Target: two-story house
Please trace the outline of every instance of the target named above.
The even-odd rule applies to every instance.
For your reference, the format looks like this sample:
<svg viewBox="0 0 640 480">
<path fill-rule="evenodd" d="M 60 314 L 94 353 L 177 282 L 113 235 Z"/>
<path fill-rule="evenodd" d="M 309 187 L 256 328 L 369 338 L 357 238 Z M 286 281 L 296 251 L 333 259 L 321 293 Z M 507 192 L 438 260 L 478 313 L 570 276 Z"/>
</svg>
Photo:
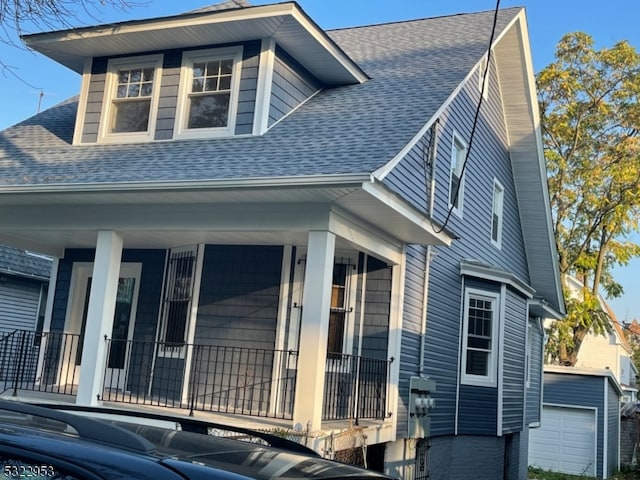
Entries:
<svg viewBox="0 0 640 480">
<path fill-rule="evenodd" d="M 517 8 L 459 15 L 324 31 L 294 1 L 253 7 L 235 2 L 175 16 L 30 35 L 26 45 L 81 75 L 80 95 L 0 133 L 1 241 L 55 256 L 45 328 L 49 336 L 38 348 L 38 374 L 19 388 L 74 395 L 79 404 L 111 402 L 187 409 L 196 415 L 225 414 L 226 420 L 264 428 L 298 428 L 306 431 L 307 443 L 326 456 L 341 448 L 327 440 L 358 430 L 357 442 L 367 442 L 367 465 L 406 478 L 526 478 L 528 430 L 539 421 L 543 333 L 540 318 L 561 316 L 564 308 L 552 234 L 534 81 L 524 9 Z"/>
</svg>

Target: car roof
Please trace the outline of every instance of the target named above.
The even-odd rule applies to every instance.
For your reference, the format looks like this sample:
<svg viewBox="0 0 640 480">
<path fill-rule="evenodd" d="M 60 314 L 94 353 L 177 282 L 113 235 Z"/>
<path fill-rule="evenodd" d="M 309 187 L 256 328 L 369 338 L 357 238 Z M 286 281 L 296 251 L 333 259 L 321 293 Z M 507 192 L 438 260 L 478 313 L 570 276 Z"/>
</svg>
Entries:
<svg viewBox="0 0 640 480">
<path fill-rule="evenodd" d="M 162 467 L 178 471 L 188 478 L 195 478 L 203 475 L 202 468 L 210 473 L 219 472 L 218 478 L 230 478 L 227 473 L 237 474 L 245 478 L 313 478 L 318 479 L 341 478 L 390 478 L 378 473 L 321 458 L 314 452 L 301 445 L 252 430 L 223 426 L 228 430 L 240 430 L 246 433 L 258 434 L 260 443 L 251 443 L 210 435 L 203 435 L 211 425 L 218 427 L 222 425 L 175 417 L 119 410 L 76 407 L 72 409 L 92 414 L 116 414 L 117 420 L 107 421 L 58 410 L 69 406 L 54 405 L 40 406 L 0 400 L 0 416 L 7 417 L 7 412 L 15 416 L 4 421 L 5 429 L 12 429 L 15 437 L 36 437 L 35 444 L 50 445 L 59 444 L 52 450 L 70 448 L 59 445 L 73 445 L 76 460 L 106 461 L 109 455 L 127 455 L 139 462 L 155 463 L 151 469 Z M 150 420 L 163 420 L 169 424 L 174 420 L 191 431 L 171 429 L 150 424 Z M 270 439 L 276 443 L 278 447 L 267 445 Z M 127 422 L 120 419 L 124 414 L 128 414 Z M 0 428 L 0 443 L 3 442 L 3 432 Z M 34 422 L 32 416 L 41 420 Z M 4 437 L 12 435 L 5 431 Z"/>
</svg>

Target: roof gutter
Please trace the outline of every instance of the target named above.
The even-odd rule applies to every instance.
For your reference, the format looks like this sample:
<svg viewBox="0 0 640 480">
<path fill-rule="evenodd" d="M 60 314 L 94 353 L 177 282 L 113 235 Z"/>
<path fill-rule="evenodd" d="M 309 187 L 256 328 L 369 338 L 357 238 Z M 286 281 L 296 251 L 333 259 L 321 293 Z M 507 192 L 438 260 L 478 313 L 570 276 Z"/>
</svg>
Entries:
<svg viewBox="0 0 640 480">
<path fill-rule="evenodd" d="M 348 175 L 321 175 L 298 177 L 267 177 L 243 179 L 216 180 L 170 181 L 122 182 L 98 183 L 65 183 L 41 185 L 37 184 L 13 185 L 0 186 L 0 194 L 43 193 L 94 193 L 117 192 L 154 191 L 179 191 L 213 189 L 271 188 L 315 187 L 344 186 L 362 187 L 365 183 L 373 183 L 372 175 L 368 174 L 350 174 Z"/>
</svg>

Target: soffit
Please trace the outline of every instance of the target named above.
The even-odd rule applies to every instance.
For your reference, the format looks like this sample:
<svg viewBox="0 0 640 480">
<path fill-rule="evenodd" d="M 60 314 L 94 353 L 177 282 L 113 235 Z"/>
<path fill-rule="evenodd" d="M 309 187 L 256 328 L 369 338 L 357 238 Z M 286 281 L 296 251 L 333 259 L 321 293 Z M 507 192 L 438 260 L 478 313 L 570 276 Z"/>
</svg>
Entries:
<svg viewBox="0 0 640 480">
<path fill-rule="evenodd" d="M 268 38 L 272 38 L 316 77 L 329 86 L 359 83 L 368 79 L 365 73 L 294 3 L 280 4 L 210 12 L 199 12 L 148 20 L 127 22 L 23 36 L 23 40 L 31 48 L 79 73 L 83 72 L 86 58 L 121 55 L 232 43 Z"/>
<path fill-rule="evenodd" d="M 319 188 L 311 186 L 306 187 L 185 189 L 86 191 L 55 191 L 17 195 L 0 195 L 0 221 L 3 225 L 0 243 L 23 246 L 54 255 L 66 248 L 92 248 L 98 231 L 104 229 L 115 230 L 122 234 L 128 247 L 157 248 L 190 243 L 248 243 L 305 244 L 310 229 L 332 229 L 328 214 L 337 207 L 355 226 L 393 243 L 444 244 L 450 241 L 446 234 L 437 234 L 424 216 L 408 210 L 406 205 L 393 203 L 364 191 L 361 184 Z"/>
</svg>

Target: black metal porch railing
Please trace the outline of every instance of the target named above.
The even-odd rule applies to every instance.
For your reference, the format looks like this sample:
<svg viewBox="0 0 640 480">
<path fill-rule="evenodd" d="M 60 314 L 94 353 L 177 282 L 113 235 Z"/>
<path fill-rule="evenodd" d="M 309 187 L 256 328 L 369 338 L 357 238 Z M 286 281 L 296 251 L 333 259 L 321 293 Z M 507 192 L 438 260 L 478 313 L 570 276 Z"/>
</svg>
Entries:
<svg viewBox="0 0 640 480">
<path fill-rule="evenodd" d="M 15 393 L 19 390 L 26 390 L 65 394 L 74 394 L 78 379 L 81 350 L 81 343 L 80 335 L 57 332 L 38 332 L 26 330 L 15 330 L 0 334 L 0 393 L 11 389 Z"/>
<path fill-rule="evenodd" d="M 293 415 L 298 359 L 298 351 L 193 344 L 171 345 L 155 342 L 104 339 L 107 355 L 101 399 L 106 401 L 275 418 L 291 419 Z M 0 392 L 23 390 L 76 395 L 82 351 L 82 337 L 76 334 L 16 330 L 0 333 Z M 390 361 L 349 355 L 332 354 L 327 358 L 322 420 L 382 419 L 387 416 L 387 392 Z"/>
<path fill-rule="evenodd" d="M 390 364 L 393 360 L 383 360 L 358 356 L 338 354 L 330 354 L 327 359 L 327 370 L 325 376 L 325 381 L 323 411 L 323 420 L 336 420 L 353 419 L 357 425 L 359 419 L 381 419 L 387 417 L 387 390 Z"/>
<path fill-rule="evenodd" d="M 106 339 L 108 356 L 105 370 L 103 400 L 108 401 L 161 406 L 195 410 L 289 419 L 292 418 L 297 364 L 297 352 L 293 351 L 192 344 L 174 346 L 162 343 Z"/>
</svg>

